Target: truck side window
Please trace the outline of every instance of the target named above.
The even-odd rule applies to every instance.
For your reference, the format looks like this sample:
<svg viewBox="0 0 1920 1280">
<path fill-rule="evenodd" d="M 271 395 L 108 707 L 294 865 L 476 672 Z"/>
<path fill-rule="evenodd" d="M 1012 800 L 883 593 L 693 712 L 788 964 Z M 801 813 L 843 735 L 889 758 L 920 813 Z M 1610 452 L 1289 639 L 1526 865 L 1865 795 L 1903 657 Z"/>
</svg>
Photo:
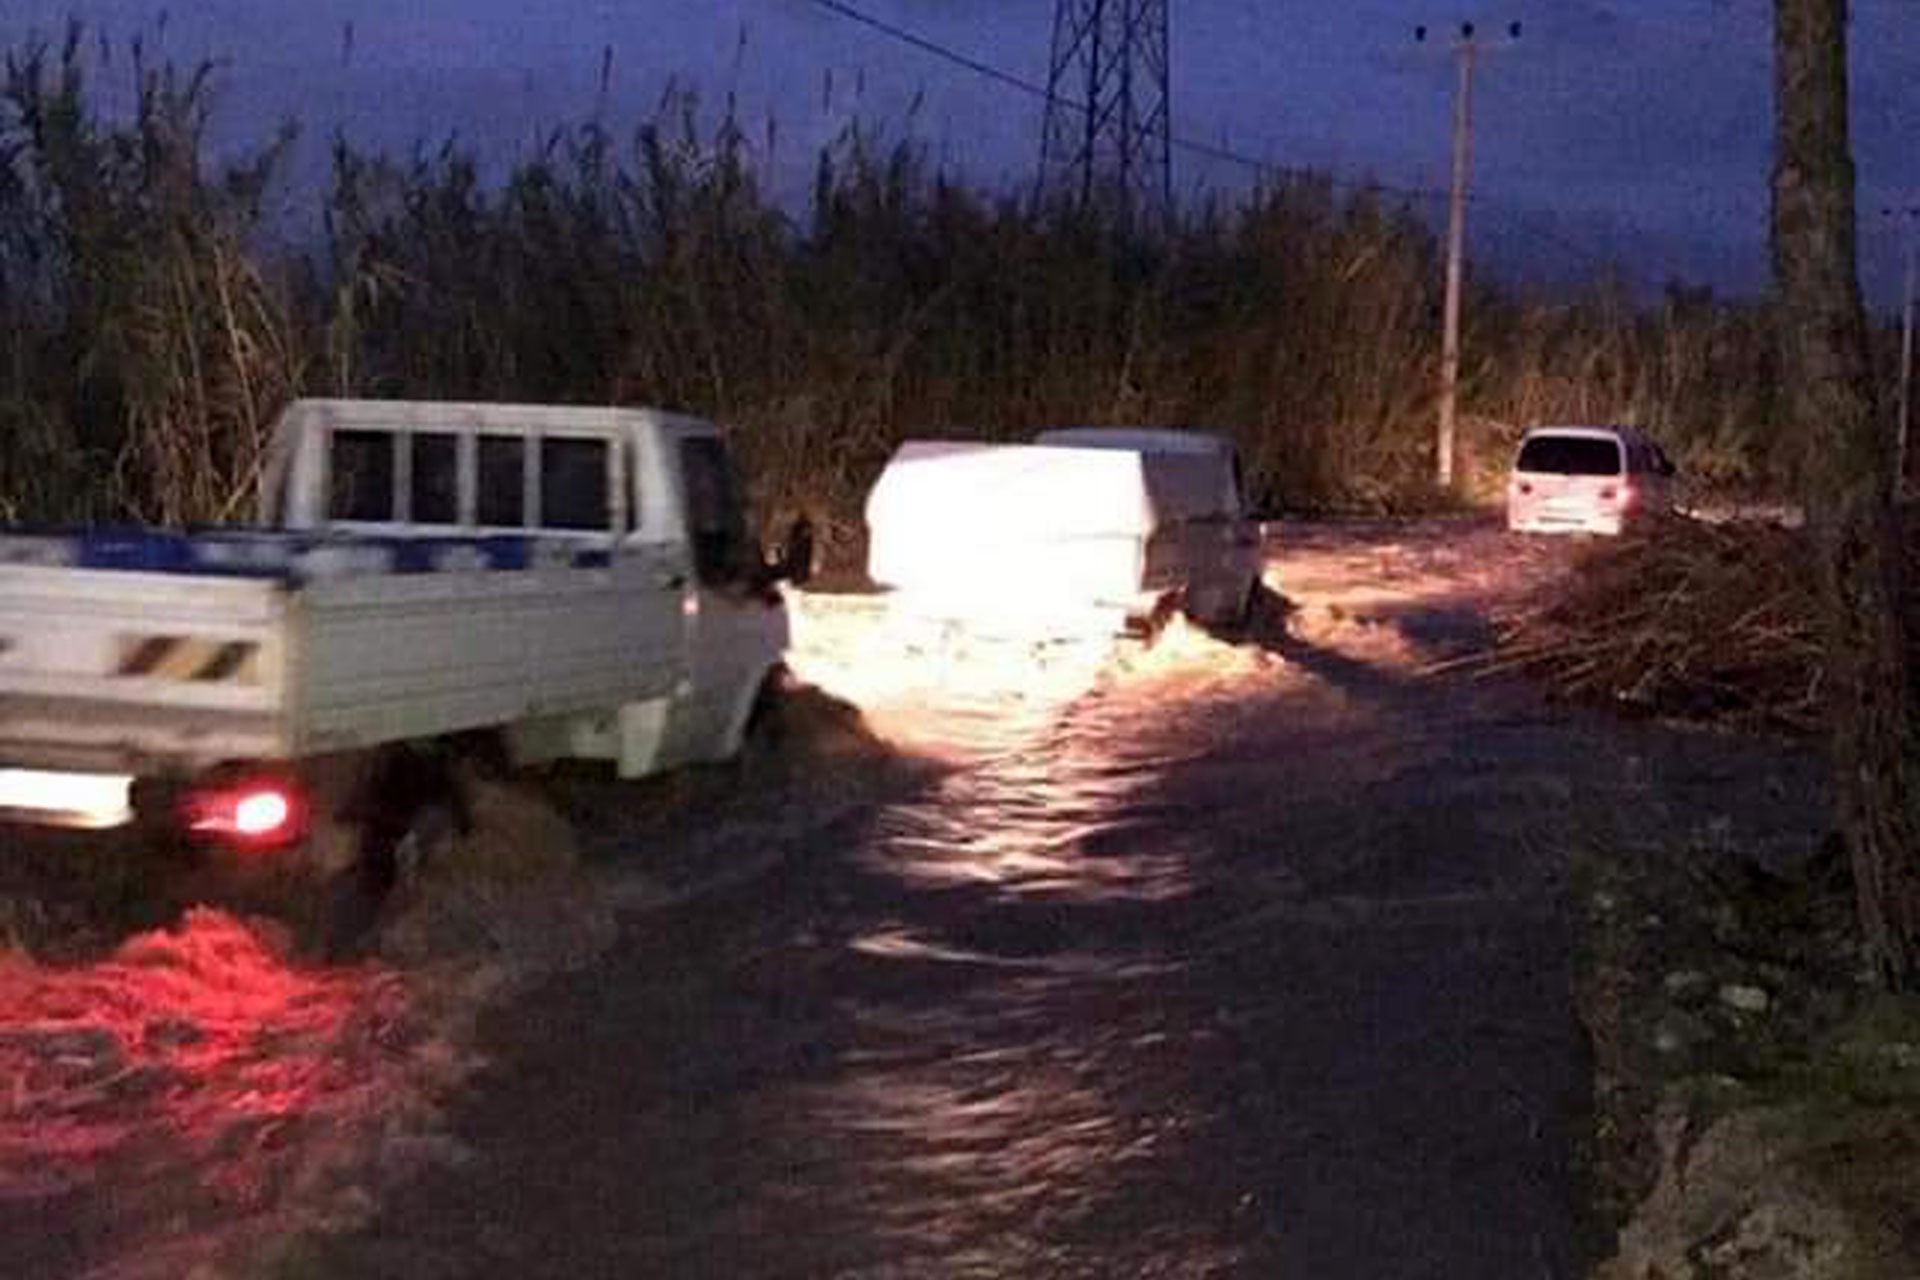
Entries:
<svg viewBox="0 0 1920 1280">
<path fill-rule="evenodd" d="M 744 579 L 750 564 L 744 516 L 734 472 L 722 441 L 715 438 L 694 436 L 681 441 L 681 468 L 685 492 L 687 525 L 698 579 L 706 585 L 719 585 Z"/>
<path fill-rule="evenodd" d="M 550 529 L 604 531 L 610 528 L 609 496 L 610 492 L 608 444 L 605 440 L 562 438 L 542 439 L 540 479 L 541 500 L 540 517 L 542 526 Z"/>
<path fill-rule="evenodd" d="M 525 491 L 524 487 L 525 443 L 521 438 L 508 436 L 481 436 L 478 446 L 477 524 L 484 526 L 519 528 L 525 524 Z"/>
<path fill-rule="evenodd" d="M 388 432 L 363 430 L 338 430 L 332 431 L 329 458 L 330 482 L 328 514 L 333 520 L 363 522 L 387 522 L 394 519 L 395 481 L 395 437 Z"/>
<path fill-rule="evenodd" d="M 410 521 L 419 524 L 452 525 L 459 523 L 459 458 L 458 437 L 448 433 L 414 433 L 411 439 Z"/>
</svg>

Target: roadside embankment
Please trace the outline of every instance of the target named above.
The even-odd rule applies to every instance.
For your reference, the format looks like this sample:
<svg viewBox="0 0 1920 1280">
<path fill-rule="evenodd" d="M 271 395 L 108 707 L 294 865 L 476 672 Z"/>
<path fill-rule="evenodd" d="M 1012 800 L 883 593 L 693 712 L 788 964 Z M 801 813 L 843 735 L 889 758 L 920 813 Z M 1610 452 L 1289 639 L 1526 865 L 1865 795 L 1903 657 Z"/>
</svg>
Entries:
<svg viewBox="0 0 1920 1280">
<path fill-rule="evenodd" d="M 1754 759 L 1798 757 L 1807 767 L 1779 772 L 1763 791 L 1773 814 L 1731 819 L 1689 814 L 1666 841 L 1587 848 L 1576 859 L 1582 933 L 1577 994 L 1596 1057 L 1596 1123 L 1591 1153 L 1603 1222 L 1619 1234 L 1603 1280 L 1904 1280 L 1920 1273 L 1920 1199 L 1912 1194 L 1912 1164 L 1920 1149 L 1920 1003 L 1878 994 L 1860 948 L 1849 867 L 1823 816 L 1827 802 L 1812 738 L 1822 722 L 1818 617 L 1810 549 L 1804 532 L 1772 525 L 1675 523 L 1585 553 L 1566 582 L 1508 619 L 1502 651 L 1482 669 L 1527 671 L 1567 698 L 1691 726 L 1691 733 L 1755 747 Z"/>
</svg>

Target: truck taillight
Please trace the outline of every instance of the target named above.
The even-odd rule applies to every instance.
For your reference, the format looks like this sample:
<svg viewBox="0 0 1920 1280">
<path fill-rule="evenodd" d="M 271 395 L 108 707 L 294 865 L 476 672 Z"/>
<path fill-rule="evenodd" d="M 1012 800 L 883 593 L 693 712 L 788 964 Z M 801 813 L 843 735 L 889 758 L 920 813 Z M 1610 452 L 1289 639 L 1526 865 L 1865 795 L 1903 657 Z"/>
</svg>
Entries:
<svg viewBox="0 0 1920 1280">
<path fill-rule="evenodd" d="M 291 843 L 303 833 L 304 808 L 297 790 L 282 780 L 257 780 L 193 790 L 184 801 L 184 820 L 192 834 L 255 848 L 271 848 Z"/>
</svg>

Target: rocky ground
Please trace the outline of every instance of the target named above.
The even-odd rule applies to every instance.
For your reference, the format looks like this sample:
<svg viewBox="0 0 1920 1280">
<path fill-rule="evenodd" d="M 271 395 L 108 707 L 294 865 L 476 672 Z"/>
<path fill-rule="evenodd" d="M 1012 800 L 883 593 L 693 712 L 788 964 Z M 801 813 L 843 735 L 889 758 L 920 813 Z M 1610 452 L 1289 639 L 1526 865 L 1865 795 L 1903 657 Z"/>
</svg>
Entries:
<svg viewBox="0 0 1920 1280">
<path fill-rule="evenodd" d="M 1596 1049 L 1596 1150 L 1603 1219 L 1619 1228 L 1617 1256 L 1598 1272 L 1606 1280 L 1892 1280 L 1920 1275 L 1920 1199 L 1912 1173 L 1920 1142 L 1920 1005 L 1875 994 L 1861 960 L 1848 877 L 1831 842 L 1806 859 L 1779 859 L 1776 851 L 1709 842 L 1680 848 L 1610 849 L 1582 861 L 1584 933 L 1579 996 Z"/>
</svg>

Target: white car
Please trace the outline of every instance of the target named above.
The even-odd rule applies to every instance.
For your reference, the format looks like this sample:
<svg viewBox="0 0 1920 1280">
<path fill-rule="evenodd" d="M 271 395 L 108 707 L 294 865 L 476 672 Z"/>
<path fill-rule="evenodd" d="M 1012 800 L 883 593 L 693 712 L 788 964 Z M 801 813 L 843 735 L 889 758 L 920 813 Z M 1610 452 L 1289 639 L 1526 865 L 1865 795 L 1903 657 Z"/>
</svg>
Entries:
<svg viewBox="0 0 1920 1280">
<path fill-rule="evenodd" d="M 1637 429 L 1626 426 L 1551 426 L 1534 429 L 1524 439 L 1514 461 L 1507 491 L 1507 521 L 1510 531 L 1537 533 L 1566 532 L 1617 535 L 1640 521 L 1672 511 L 1672 479 L 1676 470 L 1659 445 Z"/>
</svg>

